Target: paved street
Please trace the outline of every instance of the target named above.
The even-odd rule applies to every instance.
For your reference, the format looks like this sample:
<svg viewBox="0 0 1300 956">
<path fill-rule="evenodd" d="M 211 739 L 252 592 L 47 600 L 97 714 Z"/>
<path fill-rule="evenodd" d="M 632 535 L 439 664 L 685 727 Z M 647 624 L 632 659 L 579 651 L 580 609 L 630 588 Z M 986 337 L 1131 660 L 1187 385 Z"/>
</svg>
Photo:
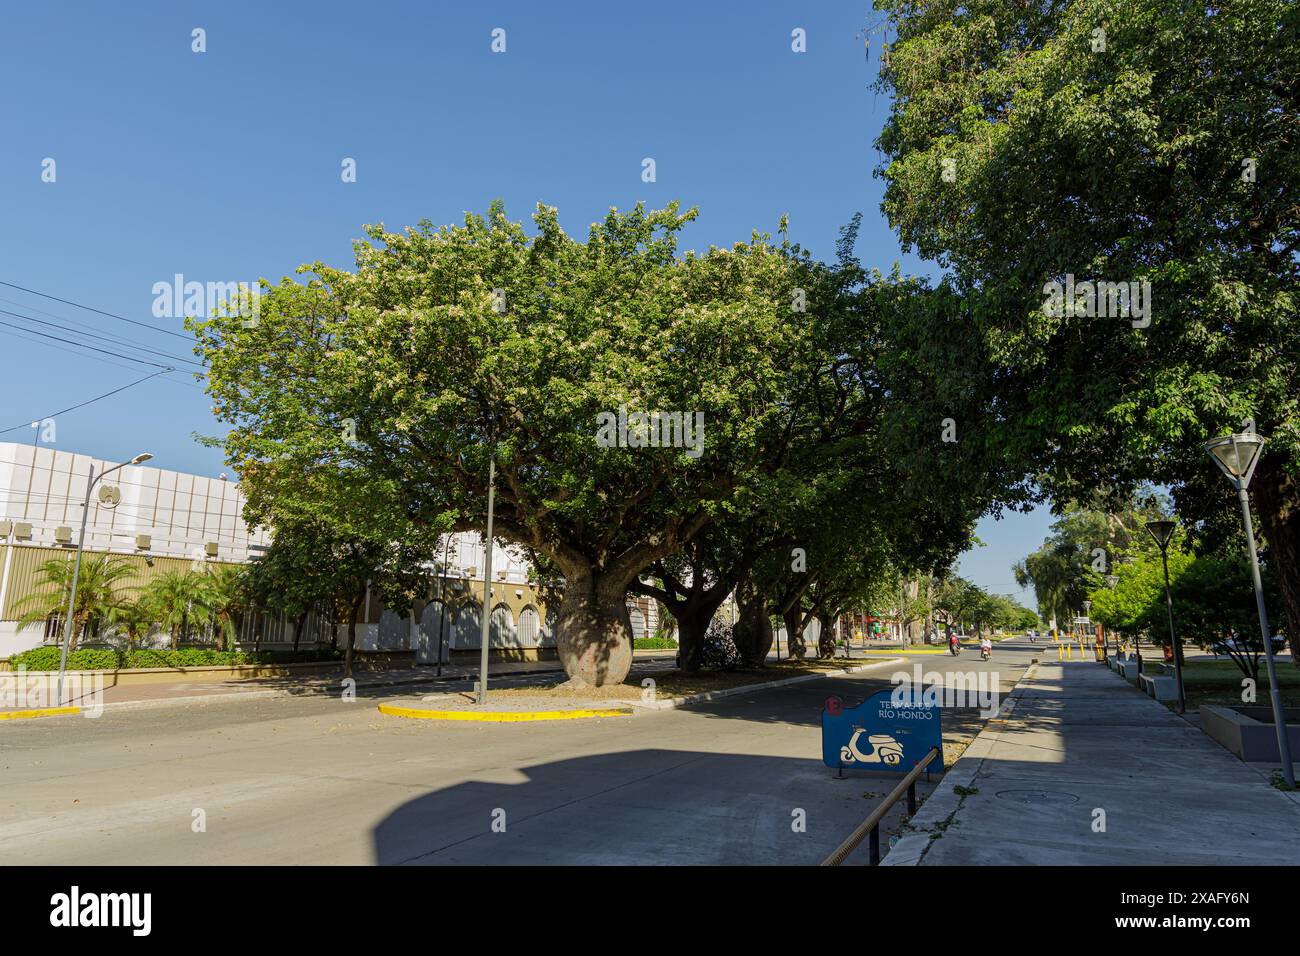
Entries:
<svg viewBox="0 0 1300 956">
<path fill-rule="evenodd" d="M 1127 865 L 1294 864 L 1300 857 L 1300 803 L 1201 731 L 1102 666 L 1087 662 L 1056 662 L 1054 654 L 1027 673 L 1001 718 L 967 753 L 967 758 L 913 822 L 916 830 L 905 837 L 885 862 L 890 865 Z"/>
<path fill-rule="evenodd" d="M 849 705 L 887 686 L 894 664 L 864 674 L 821 679 L 676 710 L 628 718 L 512 724 L 444 723 L 383 716 L 375 704 L 410 690 L 363 689 L 354 704 L 322 696 L 210 700 L 138 710 L 107 710 L 100 719 L 48 718 L 0 725 L 0 764 L 6 784 L 0 802 L 0 863 L 82 864 L 377 863 L 390 864 L 817 863 L 840 842 L 892 786 L 893 777 L 862 775 L 840 779 L 820 762 L 819 714 L 826 696 L 839 695 Z M 911 657 L 927 671 L 996 671 L 1005 694 L 1023 672 L 1032 651 L 1000 649 L 987 665 L 974 652 Z M 945 757 L 952 760 L 983 723 L 974 710 L 945 714 Z M 807 832 L 791 829 L 803 810 Z M 199 810 L 207 831 L 195 832 Z"/>
</svg>

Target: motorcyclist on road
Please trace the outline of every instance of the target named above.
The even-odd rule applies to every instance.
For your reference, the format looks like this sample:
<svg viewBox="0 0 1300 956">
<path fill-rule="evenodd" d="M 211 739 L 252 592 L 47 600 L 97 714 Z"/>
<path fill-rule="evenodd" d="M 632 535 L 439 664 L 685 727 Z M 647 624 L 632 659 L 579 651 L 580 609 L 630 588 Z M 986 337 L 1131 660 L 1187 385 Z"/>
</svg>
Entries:
<svg viewBox="0 0 1300 956">
<path fill-rule="evenodd" d="M 949 649 L 954 655 L 958 653 L 959 643 L 958 635 L 955 633 L 951 633 L 949 639 Z"/>
<path fill-rule="evenodd" d="M 991 640 L 987 635 L 981 639 L 980 649 L 982 653 L 991 656 L 992 646 Z"/>
</svg>

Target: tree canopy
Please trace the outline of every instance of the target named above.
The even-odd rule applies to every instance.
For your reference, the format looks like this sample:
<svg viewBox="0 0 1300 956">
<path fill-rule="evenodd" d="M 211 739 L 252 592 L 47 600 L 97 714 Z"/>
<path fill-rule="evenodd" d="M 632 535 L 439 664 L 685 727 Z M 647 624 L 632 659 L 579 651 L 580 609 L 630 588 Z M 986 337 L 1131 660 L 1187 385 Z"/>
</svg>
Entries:
<svg viewBox="0 0 1300 956">
<path fill-rule="evenodd" d="M 1300 330 L 1295 293 L 1300 272 L 1300 209 L 1294 197 L 1300 169 L 1300 8 L 1287 0 L 1250 0 L 1228 6 L 1181 0 L 1069 0 L 1058 2 L 876 0 L 895 39 L 878 88 L 894 96 L 890 116 L 878 140 L 886 189 L 883 208 L 905 245 L 949 270 L 933 307 L 949 319 L 918 336 L 915 316 L 899 317 L 921 365 L 963 384 L 959 394 L 938 390 L 917 413 L 928 420 L 951 413 L 973 455 L 1002 470 L 1000 497 L 1017 503 L 1028 493 L 1063 503 L 1107 497 L 1119 501 L 1145 481 L 1168 486 L 1185 521 L 1226 527 L 1235 520 L 1231 490 L 1200 448 L 1206 439 L 1252 420 L 1269 441 L 1252 487 L 1294 641 L 1300 628 Z M 1146 315 L 1118 313 L 1093 282 L 1149 284 Z M 1051 282 L 1077 290 L 1076 308 L 1046 309 Z"/>
</svg>

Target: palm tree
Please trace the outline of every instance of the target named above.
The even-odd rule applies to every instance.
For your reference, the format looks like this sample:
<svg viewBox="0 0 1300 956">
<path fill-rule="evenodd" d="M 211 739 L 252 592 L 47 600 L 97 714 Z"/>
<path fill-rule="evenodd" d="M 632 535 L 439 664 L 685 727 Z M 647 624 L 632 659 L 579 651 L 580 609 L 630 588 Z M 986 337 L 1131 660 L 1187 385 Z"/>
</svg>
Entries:
<svg viewBox="0 0 1300 956">
<path fill-rule="evenodd" d="M 126 636 L 126 651 L 132 651 L 138 644 L 140 639 L 148 634 L 150 627 L 156 620 L 157 612 L 147 595 L 143 594 L 138 596 L 133 600 L 123 600 L 109 607 L 106 615 L 108 623 L 120 629 Z"/>
<path fill-rule="evenodd" d="M 234 565 L 216 565 L 211 568 L 201 582 L 202 593 L 200 603 L 212 616 L 218 640 L 218 650 L 225 650 L 228 642 L 233 649 L 237 631 L 235 620 L 246 604 L 246 587 L 244 569 Z"/>
<path fill-rule="evenodd" d="M 202 619 L 207 616 L 204 598 L 203 576 L 191 571 L 171 571 L 160 576 L 149 583 L 145 590 L 145 600 L 152 606 L 157 622 L 171 632 L 171 649 L 177 649 L 181 631 L 190 619 Z"/>
<path fill-rule="evenodd" d="M 103 618 L 120 600 L 117 588 L 120 581 L 135 574 L 134 566 L 119 555 L 83 555 L 77 581 L 76 604 L 73 610 L 72 628 L 68 648 L 69 654 L 76 649 L 78 641 L 90 623 Z M 38 590 L 18 603 L 20 627 L 42 625 L 52 617 L 66 615 L 74 565 L 72 558 L 53 558 L 38 567 Z"/>
</svg>

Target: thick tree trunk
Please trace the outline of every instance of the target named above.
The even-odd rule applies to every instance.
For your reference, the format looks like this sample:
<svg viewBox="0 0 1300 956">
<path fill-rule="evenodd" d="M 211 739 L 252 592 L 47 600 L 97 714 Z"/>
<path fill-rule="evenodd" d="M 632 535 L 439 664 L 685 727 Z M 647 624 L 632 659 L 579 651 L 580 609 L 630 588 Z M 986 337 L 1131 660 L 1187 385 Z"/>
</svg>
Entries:
<svg viewBox="0 0 1300 956">
<path fill-rule="evenodd" d="M 733 633 L 734 642 L 740 655 L 742 666 L 752 668 L 765 667 L 766 658 L 771 649 L 774 636 L 765 596 L 756 592 L 750 585 L 746 584 L 737 588 L 738 600 L 738 617 Z"/>
<path fill-rule="evenodd" d="M 1285 625 L 1294 665 L 1300 666 L 1300 483 L 1287 476 L 1269 460 L 1261 460 L 1250 487 L 1259 518 L 1260 528 L 1267 540 L 1269 566 L 1277 583 L 1282 607 L 1269 609 L 1271 627 L 1275 632 Z"/>
<path fill-rule="evenodd" d="M 566 577 L 564 597 L 557 614 L 557 648 L 561 663 L 574 686 L 597 687 L 621 683 L 627 677 L 632 661 L 632 627 L 626 603 L 627 580 L 613 580 L 597 573 Z"/>
<path fill-rule="evenodd" d="M 803 659 L 807 652 L 806 642 L 800 625 L 802 621 L 802 610 L 796 606 L 786 610 L 783 616 L 783 620 L 787 637 L 787 644 L 790 656 L 796 659 Z"/>
<path fill-rule="evenodd" d="M 689 672 L 697 672 L 701 666 L 704 637 L 721 601 L 690 607 L 684 606 L 674 612 L 678 627 L 678 632 L 680 669 Z"/>
<path fill-rule="evenodd" d="M 819 614 L 815 616 L 819 623 L 818 655 L 822 657 L 833 657 L 835 650 L 834 619 L 826 614 Z"/>
<path fill-rule="evenodd" d="M 354 602 L 350 609 L 348 632 L 348 639 L 345 652 L 344 667 L 344 678 L 352 677 L 357 624 L 360 613 L 361 600 Z"/>
</svg>

